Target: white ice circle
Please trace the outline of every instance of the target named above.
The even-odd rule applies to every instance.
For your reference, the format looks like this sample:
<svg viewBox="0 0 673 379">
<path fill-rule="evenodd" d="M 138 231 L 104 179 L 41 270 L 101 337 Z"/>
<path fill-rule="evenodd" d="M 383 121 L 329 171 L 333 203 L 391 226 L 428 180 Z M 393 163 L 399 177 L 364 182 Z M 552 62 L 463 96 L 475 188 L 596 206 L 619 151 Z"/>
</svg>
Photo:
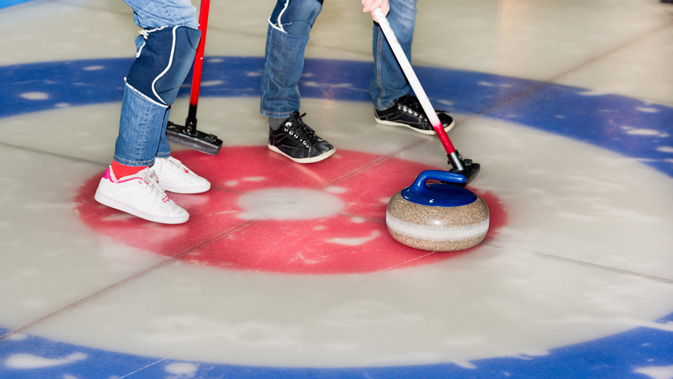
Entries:
<svg viewBox="0 0 673 379">
<path fill-rule="evenodd" d="M 339 213 L 343 208 L 344 204 L 338 197 L 321 191 L 298 188 L 271 188 L 249 192 L 243 195 L 238 199 L 238 204 L 244 211 L 238 214 L 240 218 L 258 220 L 264 219 L 283 220 L 304 220 L 328 217 Z"/>
</svg>

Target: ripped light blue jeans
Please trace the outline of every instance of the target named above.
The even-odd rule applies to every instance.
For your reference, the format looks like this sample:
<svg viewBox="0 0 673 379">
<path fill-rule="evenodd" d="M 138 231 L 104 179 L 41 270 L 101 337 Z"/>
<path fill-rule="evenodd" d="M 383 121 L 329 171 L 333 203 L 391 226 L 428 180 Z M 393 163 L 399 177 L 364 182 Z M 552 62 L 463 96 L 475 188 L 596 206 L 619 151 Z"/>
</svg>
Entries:
<svg viewBox="0 0 673 379">
<path fill-rule="evenodd" d="M 267 117 L 284 118 L 289 117 L 293 111 L 300 111 L 300 95 L 297 88 L 303 72 L 305 51 L 311 29 L 322 8 L 322 0 L 278 0 L 269 20 L 265 55 L 266 59 L 261 84 L 261 99 L 260 112 Z M 374 76 L 370 85 L 370 92 L 373 104 L 379 110 L 386 109 L 393 105 L 395 100 L 409 93 L 410 87 L 378 24 L 374 23 L 373 37 Z M 390 5 L 389 22 L 408 58 L 412 59 L 410 55 L 415 23 L 417 0 L 389 0 Z M 354 11 L 359 11 L 357 2 L 354 6 Z"/>
<path fill-rule="evenodd" d="M 166 158 L 170 156 L 170 148 L 166 136 L 166 127 L 170 111 L 172 100 L 167 104 L 162 104 L 151 100 L 140 92 L 125 84 L 121 113 L 119 131 L 115 146 L 114 159 L 119 163 L 130 166 L 148 166 L 153 164 L 155 157 Z M 160 1 L 144 0 L 124 0 L 133 10 L 135 24 L 146 30 L 150 30 L 163 27 L 186 26 L 198 30 L 198 21 L 196 17 L 196 10 L 189 0 L 164 0 Z M 141 35 L 136 38 L 136 48 L 140 49 L 145 42 L 145 38 Z M 178 74 L 184 79 L 188 73 L 188 69 L 183 73 Z M 194 60 L 190 57 L 174 57 L 180 59 Z"/>
</svg>

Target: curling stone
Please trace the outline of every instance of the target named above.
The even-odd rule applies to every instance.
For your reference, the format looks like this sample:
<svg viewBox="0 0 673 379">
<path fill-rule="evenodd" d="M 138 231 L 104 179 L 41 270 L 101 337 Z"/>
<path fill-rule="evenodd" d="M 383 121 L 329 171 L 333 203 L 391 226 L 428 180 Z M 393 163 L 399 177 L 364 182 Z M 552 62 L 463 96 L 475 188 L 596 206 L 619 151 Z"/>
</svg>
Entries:
<svg viewBox="0 0 673 379">
<path fill-rule="evenodd" d="M 414 248 L 431 251 L 453 251 L 467 249 L 477 245 L 483 241 L 489 228 L 489 213 L 487 205 L 481 197 L 461 186 L 466 180 L 463 175 L 439 170 L 426 170 L 421 173 L 412 185 L 399 192 L 389 201 L 386 214 L 386 222 L 389 232 L 394 239 L 403 244 Z M 428 183 L 428 180 L 440 181 L 438 183 Z"/>
</svg>

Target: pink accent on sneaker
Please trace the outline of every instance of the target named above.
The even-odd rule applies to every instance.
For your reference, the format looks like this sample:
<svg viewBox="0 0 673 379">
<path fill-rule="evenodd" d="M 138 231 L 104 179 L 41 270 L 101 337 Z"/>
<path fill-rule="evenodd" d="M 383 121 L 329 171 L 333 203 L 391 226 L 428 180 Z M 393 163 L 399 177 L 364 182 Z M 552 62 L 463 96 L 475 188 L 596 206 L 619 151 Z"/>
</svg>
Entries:
<svg viewBox="0 0 673 379">
<path fill-rule="evenodd" d="M 143 178 L 138 176 L 128 177 L 123 180 L 121 180 L 117 179 L 110 165 L 107 170 L 105 172 L 103 178 L 113 183 L 125 183 L 129 181 L 136 180 L 143 180 Z"/>
<path fill-rule="evenodd" d="M 103 178 L 108 180 L 112 182 L 114 182 L 113 178 L 112 177 L 111 167 L 108 167 L 104 174 Z"/>
<path fill-rule="evenodd" d="M 124 183 L 135 180 L 143 180 L 143 178 L 139 177 L 129 177 L 129 178 L 122 180 L 118 180 L 115 182 L 113 183 Z M 147 184 L 150 184 L 146 182 L 144 182 Z"/>
</svg>

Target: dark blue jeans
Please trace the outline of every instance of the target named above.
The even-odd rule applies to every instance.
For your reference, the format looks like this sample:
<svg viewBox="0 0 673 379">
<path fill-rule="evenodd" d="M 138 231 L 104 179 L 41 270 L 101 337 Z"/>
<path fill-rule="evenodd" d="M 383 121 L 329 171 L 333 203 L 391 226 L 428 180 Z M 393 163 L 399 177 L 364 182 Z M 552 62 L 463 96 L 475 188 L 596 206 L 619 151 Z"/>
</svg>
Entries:
<svg viewBox="0 0 673 379">
<path fill-rule="evenodd" d="M 265 55 L 266 59 L 261 86 L 261 102 L 260 109 L 262 114 L 269 117 L 284 118 L 290 116 L 292 112 L 300 110 L 300 95 L 297 87 L 303 73 L 305 50 L 311 29 L 322 8 L 322 2 L 318 0 L 278 0 L 269 20 Z M 370 91 L 374 106 L 378 109 L 386 109 L 394 104 L 394 100 L 409 93 L 410 88 L 405 76 L 379 27 L 375 23 L 373 35 L 374 77 L 371 82 Z M 388 18 L 389 22 L 405 52 L 410 59 L 416 12 L 416 0 L 389 0 L 391 9 Z"/>
<path fill-rule="evenodd" d="M 170 111 L 171 100 L 167 103 L 162 103 L 154 100 L 126 83 L 124 90 L 120 121 L 119 134 L 116 141 L 114 159 L 119 163 L 130 166 L 146 166 L 151 165 L 156 157 L 166 158 L 170 156 L 170 148 L 166 136 L 166 127 Z M 189 0 L 165 0 L 161 1 L 141 0 L 123 0 L 134 10 L 134 21 L 140 27 L 146 30 L 150 30 L 163 27 L 186 26 L 194 29 L 198 29 L 198 21 L 196 17 L 196 11 Z M 137 36 L 136 43 L 139 55 L 146 41 L 143 36 Z M 183 59 L 192 60 L 193 56 L 188 57 L 173 57 L 177 60 Z M 188 72 L 184 71 L 182 81 Z"/>
</svg>

